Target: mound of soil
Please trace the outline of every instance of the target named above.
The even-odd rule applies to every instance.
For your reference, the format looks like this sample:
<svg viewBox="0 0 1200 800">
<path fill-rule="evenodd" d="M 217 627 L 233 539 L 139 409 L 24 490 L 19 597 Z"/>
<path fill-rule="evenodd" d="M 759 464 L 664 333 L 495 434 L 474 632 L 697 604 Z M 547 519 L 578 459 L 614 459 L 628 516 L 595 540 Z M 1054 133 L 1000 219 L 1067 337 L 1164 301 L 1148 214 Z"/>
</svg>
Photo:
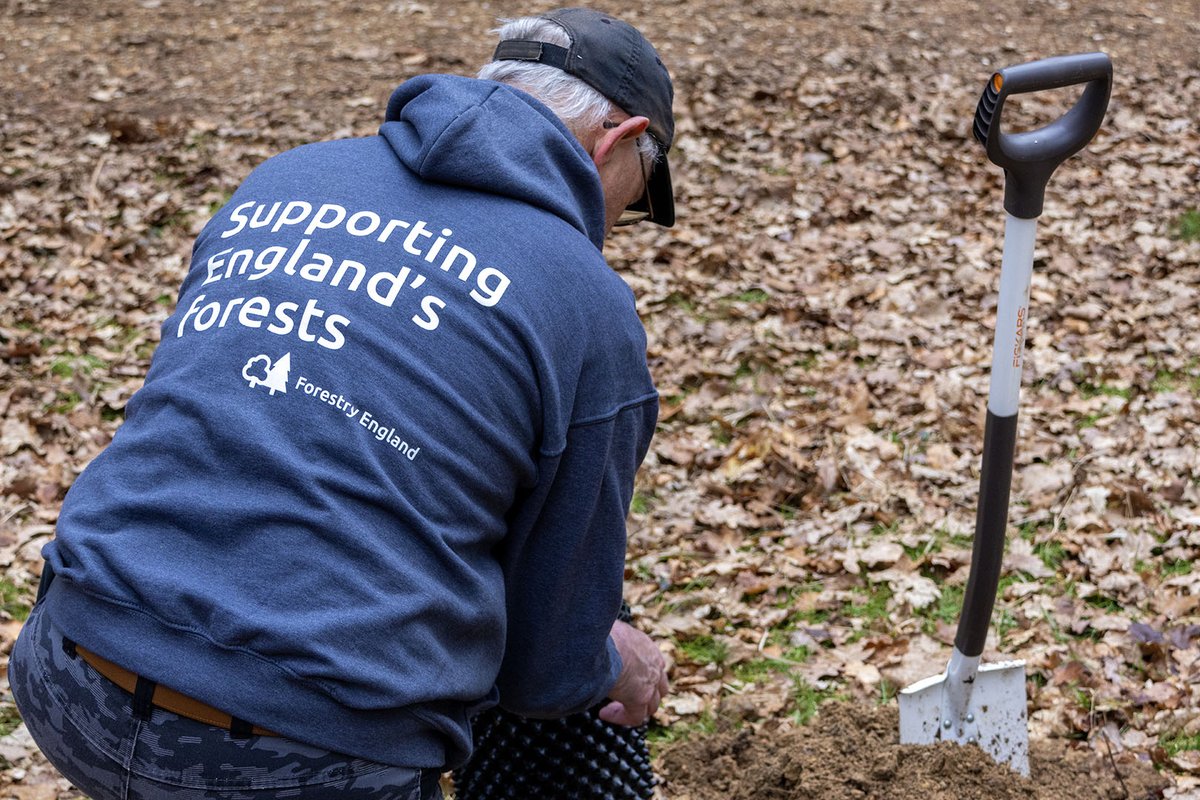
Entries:
<svg viewBox="0 0 1200 800">
<path fill-rule="evenodd" d="M 1170 783 L 1149 764 L 1117 756 L 1113 761 L 1057 741 L 1031 742 L 1031 777 L 1027 779 L 994 762 L 978 748 L 939 743 L 930 747 L 898 744 L 898 712 L 895 707 L 872 708 L 845 704 L 827 704 L 809 726 L 777 735 L 746 729 L 676 744 L 663 754 L 660 764 L 666 796 L 676 800 L 859 800 L 870 798 L 901 800 L 1135 800 L 1160 797 Z"/>
</svg>

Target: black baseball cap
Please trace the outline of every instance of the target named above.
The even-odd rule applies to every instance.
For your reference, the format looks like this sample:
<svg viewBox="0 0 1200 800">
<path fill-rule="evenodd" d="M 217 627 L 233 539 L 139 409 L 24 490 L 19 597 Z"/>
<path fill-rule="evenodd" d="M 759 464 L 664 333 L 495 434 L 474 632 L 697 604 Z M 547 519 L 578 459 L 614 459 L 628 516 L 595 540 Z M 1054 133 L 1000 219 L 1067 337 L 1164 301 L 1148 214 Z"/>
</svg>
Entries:
<svg viewBox="0 0 1200 800">
<path fill-rule="evenodd" d="M 674 122 L 672 113 L 673 87 L 668 71 L 653 47 L 636 28 L 599 11 L 581 8 L 568 8 L 537 15 L 562 27 L 571 42 L 568 48 L 534 40 L 505 39 L 496 48 L 492 61 L 513 60 L 530 61 L 558 68 L 582 80 L 631 116 L 643 116 L 649 119 L 648 131 L 659 146 L 659 154 L 648 180 L 646 194 L 629 209 L 649 212 L 648 220 L 667 227 L 673 226 L 675 218 L 673 194 L 666 156 L 674 138 Z"/>
</svg>

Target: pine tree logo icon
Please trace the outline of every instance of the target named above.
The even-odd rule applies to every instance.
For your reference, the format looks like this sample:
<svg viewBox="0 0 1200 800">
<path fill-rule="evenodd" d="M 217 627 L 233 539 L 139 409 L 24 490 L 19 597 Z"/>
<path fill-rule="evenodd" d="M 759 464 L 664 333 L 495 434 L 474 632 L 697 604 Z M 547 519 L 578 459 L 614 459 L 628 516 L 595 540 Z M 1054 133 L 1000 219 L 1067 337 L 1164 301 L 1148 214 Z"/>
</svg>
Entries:
<svg viewBox="0 0 1200 800">
<path fill-rule="evenodd" d="M 261 385 L 268 388 L 272 396 L 278 391 L 286 393 L 288 378 L 290 370 L 290 352 L 285 354 L 273 363 L 269 357 L 263 354 L 250 358 L 242 370 L 242 377 L 246 380 L 251 388 Z"/>
</svg>

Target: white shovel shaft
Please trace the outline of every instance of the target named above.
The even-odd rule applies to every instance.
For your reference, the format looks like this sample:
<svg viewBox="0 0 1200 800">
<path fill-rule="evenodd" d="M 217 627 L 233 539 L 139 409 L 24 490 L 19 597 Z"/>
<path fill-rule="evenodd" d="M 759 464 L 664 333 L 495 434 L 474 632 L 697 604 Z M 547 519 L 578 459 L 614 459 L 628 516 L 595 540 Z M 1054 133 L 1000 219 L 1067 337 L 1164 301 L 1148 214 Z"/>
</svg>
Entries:
<svg viewBox="0 0 1200 800">
<path fill-rule="evenodd" d="M 994 343 L 988 409 L 998 416 L 1011 417 L 1017 413 L 1026 332 L 1037 220 L 1014 217 L 1010 214 L 1006 218 L 996 329 Z"/>
</svg>

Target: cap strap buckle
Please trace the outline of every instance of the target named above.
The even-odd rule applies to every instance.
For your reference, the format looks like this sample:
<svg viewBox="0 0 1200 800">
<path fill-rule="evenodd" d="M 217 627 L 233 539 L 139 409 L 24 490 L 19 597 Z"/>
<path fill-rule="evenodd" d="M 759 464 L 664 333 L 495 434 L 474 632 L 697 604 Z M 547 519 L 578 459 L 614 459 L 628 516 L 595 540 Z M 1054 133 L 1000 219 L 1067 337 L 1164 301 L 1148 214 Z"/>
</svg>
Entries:
<svg viewBox="0 0 1200 800">
<path fill-rule="evenodd" d="M 499 43 L 493 54 L 493 61 L 510 60 L 531 61 L 554 67 L 565 71 L 568 61 L 569 50 L 560 46 L 535 40 L 506 40 Z"/>
</svg>

